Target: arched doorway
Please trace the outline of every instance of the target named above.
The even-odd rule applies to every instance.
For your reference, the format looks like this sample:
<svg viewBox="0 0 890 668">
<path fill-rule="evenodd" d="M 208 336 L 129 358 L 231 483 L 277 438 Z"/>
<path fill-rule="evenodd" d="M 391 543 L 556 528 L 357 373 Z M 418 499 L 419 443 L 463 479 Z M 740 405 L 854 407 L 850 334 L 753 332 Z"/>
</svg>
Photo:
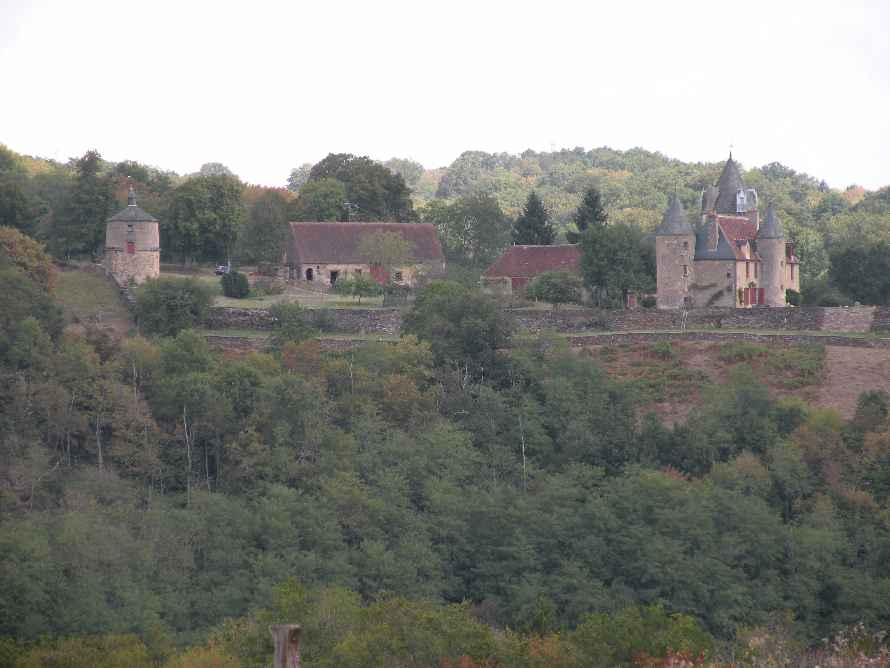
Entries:
<svg viewBox="0 0 890 668">
<path fill-rule="evenodd" d="M 312 268 L 308 268 L 305 275 L 307 281 L 313 281 L 314 279 L 314 271 Z"/>
</svg>

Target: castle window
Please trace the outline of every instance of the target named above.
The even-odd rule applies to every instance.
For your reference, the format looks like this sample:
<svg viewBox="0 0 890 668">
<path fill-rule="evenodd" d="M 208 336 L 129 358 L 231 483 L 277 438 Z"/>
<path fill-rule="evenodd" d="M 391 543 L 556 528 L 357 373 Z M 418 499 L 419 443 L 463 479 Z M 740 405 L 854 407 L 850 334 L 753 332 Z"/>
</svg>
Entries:
<svg viewBox="0 0 890 668">
<path fill-rule="evenodd" d="M 127 244 L 127 251 L 126 249 L 127 254 L 135 254 L 135 243 L 131 241 L 128 241 Z"/>
<path fill-rule="evenodd" d="M 750 262 L 746 262 L 745 265 L 745 271 L 746 269 L 745 275 L 746 279 L 750 278 Z"/>
<path fill-rule="evenodd" d="M 683 248 L 684 250 L 688 250 L 689 246 L 689 242 L 688 241 L 684 241 L 683 244 Z"/>
<path fill-rule="evenodd" d="M 127 231 L 129 232 L 133 232 L 134 230 L 134 225 L 132 224 L 128 224 L 127 227 Z"/>
<path fill-rule="evenodd" d="M 730 272 L 726 272 L 726 278 L 729 279 L 732 277 L 732 273 Z"/>
<path fill-rule="evenodd" d="M 683 278 L 688 277 L 688 267 L 687 265 L 683 265 L 682 267 L 683 273 Z"/>
<path fill-rule="evenodd" d="M 403 275 L 401 271 L 395 271 L 394 274 L 394 280 L 397 282 L 401 282 L 403 279 Z"/>
</svg>

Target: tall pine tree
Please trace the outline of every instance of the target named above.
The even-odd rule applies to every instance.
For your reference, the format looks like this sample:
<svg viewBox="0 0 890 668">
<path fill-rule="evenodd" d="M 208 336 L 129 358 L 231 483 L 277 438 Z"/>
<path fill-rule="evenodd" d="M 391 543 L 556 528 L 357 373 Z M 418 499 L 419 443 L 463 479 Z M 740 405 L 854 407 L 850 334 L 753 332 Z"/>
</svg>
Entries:
<svg viewBox="0 0 890 668">
<path fill-rule="evenodd" d="M 533 190 L 529 195 L 522 212 L 515 222 L 512 235 L 514 244 L 529 245 L 552 245 L 555 239 L 556 233 L 543 202 Z"/>
<path fill-rule="evenodd" d="M 570 243 L 577 243 L 581 235 L 586 230 L 590 227 L 606 225 L 607 215 L 603 204 L 601 195 L 597 188 L 592 186 L 586 191 L 582 201 L 572 218 L 577 228 L 577 233 L 571 232 L 566 235 Z"/>
</svg>

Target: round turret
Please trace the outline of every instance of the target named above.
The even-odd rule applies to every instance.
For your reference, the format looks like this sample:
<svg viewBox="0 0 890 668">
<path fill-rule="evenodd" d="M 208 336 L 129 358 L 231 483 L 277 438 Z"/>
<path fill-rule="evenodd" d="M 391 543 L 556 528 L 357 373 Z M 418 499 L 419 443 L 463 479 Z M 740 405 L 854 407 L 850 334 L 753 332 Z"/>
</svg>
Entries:
<svg viewBox="0 0 890 668">
<path fill-rule="evenodd" d="M 112 276 L 119 285 L 126 286 L 132 282 L 137 284 L 159 276 L 160 249 L 159 244 L 159 221 L 137 206 L 135 191 L 131 186 L 128 195 L 128 206 L 107 220 L 104 263 L 106 272 Z"/>
<path fill-rule="evenodd" d="M 756 240 L 757 252 L 761 259 L 761 270 L 760 285 L 764 290 L 764 304 L 771 306 L 786 306 L 786 300 L 785 289 L 793 286 L 785 284 L 786 245 L 784 231 L 771 203 L 767 209 L 764 222 L 758 230 Z"/>
</svg>

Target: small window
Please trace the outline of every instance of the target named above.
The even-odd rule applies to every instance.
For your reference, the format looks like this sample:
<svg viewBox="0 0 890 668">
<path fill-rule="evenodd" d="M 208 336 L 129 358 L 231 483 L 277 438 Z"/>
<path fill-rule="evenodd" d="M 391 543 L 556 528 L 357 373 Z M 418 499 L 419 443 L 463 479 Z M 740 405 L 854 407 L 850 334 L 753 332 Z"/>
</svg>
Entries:
<svg viewBox="0 0 890 668">
<path fill-rule="evenodd" d="M 401 271 L 395 271 L 394 274 L 394 280 L 400 283 L 403 279 L 403 275 Z"/>
<path fill-rule="evenodd" d="M 689 242 L 687 241 L 683 241 L 683 248 L 684 250 L 688 250 L 689 246 Z"/>
<path fill-rule="evenodd" d="M 127 231 L 131 233 L 134 231 L 134 225 L 132 224 L 128 224 L 127 227 Z"/>
<path fill-rule="evenodd" d="M 732 273 L 730 272 L 726 272 L 726 278 L 728 279 L 732 278 Z"/>
<path fill-rule="evenodd" d="M 135 243 L 128 240 L 127 245 L 127 254 L 135 254 Z"/>
<path fill-rule="evenodd" d="M 688 267 L 687 265 L 683 265 L 682 267 L 683 273 L 683 277 L 688 277 Z"/>
</svg>

